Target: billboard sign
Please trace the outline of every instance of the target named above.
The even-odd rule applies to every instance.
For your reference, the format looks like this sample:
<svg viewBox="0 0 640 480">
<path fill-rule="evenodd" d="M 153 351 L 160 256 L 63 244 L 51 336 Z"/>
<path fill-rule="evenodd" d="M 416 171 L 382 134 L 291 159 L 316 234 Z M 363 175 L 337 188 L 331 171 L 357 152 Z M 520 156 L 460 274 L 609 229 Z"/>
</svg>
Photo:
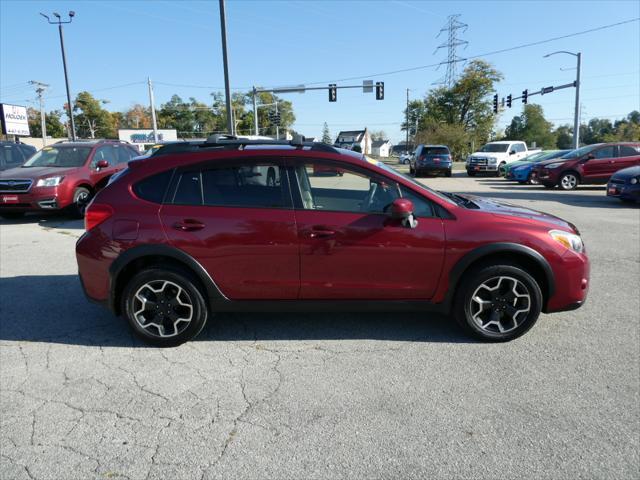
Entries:
<svg viewBox="0 0 640 480">
<path fill-rule="evenodd" d="M 0 104 L 1 114 L 2 133 L 6 135 L 12 135 L 29 136 L 30 134 L 26 107 L 7 104 Z"/>
</svg>

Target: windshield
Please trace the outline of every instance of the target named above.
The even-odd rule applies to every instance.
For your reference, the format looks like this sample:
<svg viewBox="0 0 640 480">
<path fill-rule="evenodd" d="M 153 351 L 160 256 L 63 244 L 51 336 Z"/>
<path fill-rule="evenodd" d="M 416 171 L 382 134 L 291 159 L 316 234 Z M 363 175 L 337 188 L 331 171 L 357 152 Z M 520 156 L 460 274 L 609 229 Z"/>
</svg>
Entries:
<svg viewBox="0 0 640 480">
<path fill-rule="evenodd" d="M 509 144 L 504 144 L 490 143 L 485 145 L 478 151 L 483 152 L 506 152 L 509 146 Z"/>
<path fill-rule="evenodd" d="M 428 155 L 449 155 L 449 150 L 445 147 L 425 147 L 423 154 Z"/>
<path fill-rule="evenodd" d="M 576 150 L 571 151 L 559 158 L 563 159 L 568 159 L 577 158 L 582 156 L 590 152 L 596 148 L 600 146 L 600 144 L 594 144 L 596 145 L 591 145 L 580 148 Z"/>
<path fill-rule="evenodd" d="M 91 150 L 91 147 L 45 147 L 28 160 L 23 166 L 23 168 L 36 167 L 78 167 L 84 164 Z"/>
<path fill-rule="evenodd" d="M 457 205 L 455 201 L 439 192 L 432 189 L 421 183 L 416 181 L 415 179 L 392 168 L 382 162 L 377 162 L 367 157 L 369 161 L 385 171 L 391 176 L 397 178 L 401 178 L 408 181 L 413 185 L 424 191 L 428 192 L 433 195 L 434 195 L 452 205 Z"/>
</svg>

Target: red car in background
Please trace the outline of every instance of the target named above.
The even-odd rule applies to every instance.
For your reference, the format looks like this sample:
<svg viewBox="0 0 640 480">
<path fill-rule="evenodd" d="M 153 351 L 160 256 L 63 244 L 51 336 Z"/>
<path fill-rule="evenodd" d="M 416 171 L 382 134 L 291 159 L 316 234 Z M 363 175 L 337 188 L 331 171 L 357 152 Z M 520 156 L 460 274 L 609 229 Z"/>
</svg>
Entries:
<svg viewBox="0 0 640 480">
<path fill-rule="evenodd" d="M 126 317 L 134 332 L 147 342 L 161 346 L 174 346 L 197 336 L 213 312 L 355 310 L 381 311 L 418 310 L 451 313 L 468 332 L 487 341 L 507 341 L 525 333 L 537 320 L 539 313 L 576 309 L 586 300 L 590 266 L 577 228 L 562 219 L 533 210 L 478 197 L 436 192 L 380 162 L 367 159 L 361 154 L 316 143 L 248 141 L 231 138 L 224 140 L 218 138 L 197 145 L 197 150 L 171 153 L 134 161 L 93 199 L 85 215 L 86 233 L 77 241 L 76 252 L 81 282 L 87 297 Z M 329 169 L 344 173 L 341 177 L 313 176 L 313 172 Z"/>
<path fill-rule="evenodd" d="M 106 185 L 110 176 L 126 167 L 129 160 L 140 154 L 138 150 L 126 143 L 114 140 L 98 140 L 77 142 L 61 142 L 45 147 L 34 155 L 21 167 L 9 169 L 0 173 L 0 216 L 7 218 L 19 218 L 27 212 L 66 210 L 75 216 L 82 216 L 87 204 L 96 192 Z"/>
<path fill-rule="evenodd" d="M 573 190 L 580 184 L 606 184 L 610 177 L 619 170 L 640 164 L 640 143 L 634 142 L 625 142 L 623 143 L 608 143 L 589 145 L 570 152 L 559 158 L 541 162 L 533 167 L 531 175 L 547 188 L 558 186 L 563 190 Z"/>
</svg>

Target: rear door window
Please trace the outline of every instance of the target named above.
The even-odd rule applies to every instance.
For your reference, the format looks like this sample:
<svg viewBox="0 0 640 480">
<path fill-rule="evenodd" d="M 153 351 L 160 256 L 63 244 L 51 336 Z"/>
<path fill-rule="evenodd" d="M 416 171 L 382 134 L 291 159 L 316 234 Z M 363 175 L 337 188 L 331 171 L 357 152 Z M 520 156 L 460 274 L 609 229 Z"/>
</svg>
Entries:
<svg viewBox="0 0 640 480">
<path fill-rule="evenodd" d="M 640 146 L 620 145 L 619 148 L 619 156 L 621 157 L 636 156 L 640 156 Z"/>
<path fill-rule="evenodd" d="M 445 147 L 426 147 L 424 152 L 423 153 L 427 155 L 449 155 L 449 150 Z"/>
</svg>

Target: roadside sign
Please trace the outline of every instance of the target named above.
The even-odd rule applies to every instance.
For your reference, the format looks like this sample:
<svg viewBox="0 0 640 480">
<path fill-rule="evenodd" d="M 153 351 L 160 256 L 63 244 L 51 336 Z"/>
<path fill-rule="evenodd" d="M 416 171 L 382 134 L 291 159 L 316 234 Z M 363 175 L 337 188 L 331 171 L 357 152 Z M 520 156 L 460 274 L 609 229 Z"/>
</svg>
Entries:
<svg viewBox="0 0 640 480">
<path fill-rule="evenodd" d="M 363 80 L 363 93 L 369 93 L 373 92 L 373 81 L 371 80 Z"/>
<path fill-rule="evenodd" d="M 26 107 L 7 104 L 0 104 L 1 114 L 2 133 L 6 135 L 12 135 L 29 136 L 30 134 Z"/>
</svg>

